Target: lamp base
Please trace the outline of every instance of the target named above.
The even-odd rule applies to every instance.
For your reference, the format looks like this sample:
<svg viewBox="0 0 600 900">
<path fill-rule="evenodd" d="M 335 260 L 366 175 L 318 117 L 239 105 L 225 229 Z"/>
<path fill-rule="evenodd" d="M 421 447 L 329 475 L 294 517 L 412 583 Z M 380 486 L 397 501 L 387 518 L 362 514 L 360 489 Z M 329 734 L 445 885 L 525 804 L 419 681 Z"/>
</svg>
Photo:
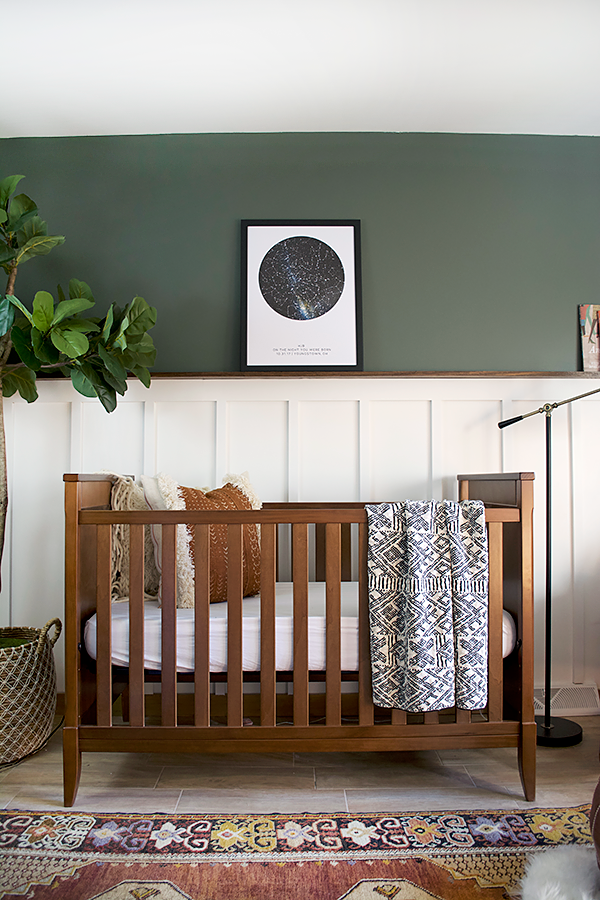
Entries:
<svg viewBox="0 0 600 900">
<path fill-rule="evenodd" d="M 546 727 L 546 716 L 536 716 L 535 719 L 537 727 L 537 744 L 541 746 L 549 746 L 553 747 L 570 746 L 580 743 L 582 740 L 583 734 L 581 726 L 576 723 L 564 718 L 550 717 L 549 722 L 549 727 Z"/>
</svg>

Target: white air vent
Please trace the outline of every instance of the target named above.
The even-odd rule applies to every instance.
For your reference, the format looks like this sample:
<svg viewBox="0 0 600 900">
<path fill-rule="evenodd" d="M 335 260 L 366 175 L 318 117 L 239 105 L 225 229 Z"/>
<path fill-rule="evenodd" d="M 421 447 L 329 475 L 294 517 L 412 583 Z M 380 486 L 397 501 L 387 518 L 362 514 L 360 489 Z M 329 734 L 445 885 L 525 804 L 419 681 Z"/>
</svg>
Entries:
<svg viewBox="0 0 600 900">
<path fill-rule="evenodd" d="M 566 715 L 584 716 L 591 715 L 600 715 L 600 702 L 597 684 L 572 684 L 551 688 L 551 714 L 558 717 Z M 534 711 L 536 715 L 545 715 L 545 692 L 544 688 L 534 688 Z"/>
</svg>

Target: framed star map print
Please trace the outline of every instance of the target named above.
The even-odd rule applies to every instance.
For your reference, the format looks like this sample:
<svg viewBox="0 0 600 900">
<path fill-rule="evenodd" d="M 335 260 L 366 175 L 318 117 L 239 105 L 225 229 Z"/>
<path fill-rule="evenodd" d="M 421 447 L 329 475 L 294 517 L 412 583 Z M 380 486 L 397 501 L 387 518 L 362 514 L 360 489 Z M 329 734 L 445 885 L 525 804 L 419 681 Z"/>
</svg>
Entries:
<svg viewBox="0 0 600 900">
<path fill-rule="evenodd" d="M 363 369 L 360 258 L 360 222 L 356 220 L 243 220 L 242 225 L 242 370 L 346 371 Z"/>
</svg>

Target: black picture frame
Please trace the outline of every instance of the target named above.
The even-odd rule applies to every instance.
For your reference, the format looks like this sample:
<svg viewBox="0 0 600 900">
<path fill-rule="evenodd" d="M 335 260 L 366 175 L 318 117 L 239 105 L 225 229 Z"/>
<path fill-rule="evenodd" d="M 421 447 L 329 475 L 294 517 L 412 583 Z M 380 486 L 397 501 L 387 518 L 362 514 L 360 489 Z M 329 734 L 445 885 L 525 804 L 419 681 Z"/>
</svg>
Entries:
<svg viewBox="0 0 600 900">
<path fill-rule="evenodd" d="M 241 371 L 363 371 L 361 266 L 360 253 L 360 220 L 299 220 L 241 220 L 241 262 L 242 326 Z"/>
</svg>

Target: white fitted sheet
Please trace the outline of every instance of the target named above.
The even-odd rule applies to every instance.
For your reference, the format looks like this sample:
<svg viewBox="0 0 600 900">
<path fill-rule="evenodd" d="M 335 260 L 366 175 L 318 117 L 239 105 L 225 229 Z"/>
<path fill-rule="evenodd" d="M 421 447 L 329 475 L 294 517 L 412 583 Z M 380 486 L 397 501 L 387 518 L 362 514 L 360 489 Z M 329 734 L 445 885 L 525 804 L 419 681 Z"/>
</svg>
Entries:
<svg viewBox="0 0 600 900">
<path fill-rule="evenodd" d="M 346 671 L 358 671 L 358 582 L 341 582 L 341 668 Z M 293 584 L 280 581 L 276 591 L 276 670 L 290 672 L 293 668 Z M 313 671 L 325 670 L 325 583 L 312 581 L 309 585 L 308 639 L 309 669 Z M 260 671 L 260 595 L 243 599 L 243 626 L 242 655 L 244 671 Z M 210 672 L 227 672 L 227 602 L 210 604 Z M 157 601 L 146 601 L 144 605 L 144 664 L 147 669 L 161 670 L 161 612 Z M 129 600 L 121 600 L 112 604 L 112 661 L 114 665 L 127 666 L 129 661 Z M 194 672 L 194 609 L 177 609 L 177 671 L 182 672 Z M 505 610 L 503 618 L 503 655 L 507 656 L 514 647 L 516 639 L 515 622 Z M 86 650 L 92 658 L 96 659 L 96 615 L 86 622 L 84 633 Z"/>
</svg>

